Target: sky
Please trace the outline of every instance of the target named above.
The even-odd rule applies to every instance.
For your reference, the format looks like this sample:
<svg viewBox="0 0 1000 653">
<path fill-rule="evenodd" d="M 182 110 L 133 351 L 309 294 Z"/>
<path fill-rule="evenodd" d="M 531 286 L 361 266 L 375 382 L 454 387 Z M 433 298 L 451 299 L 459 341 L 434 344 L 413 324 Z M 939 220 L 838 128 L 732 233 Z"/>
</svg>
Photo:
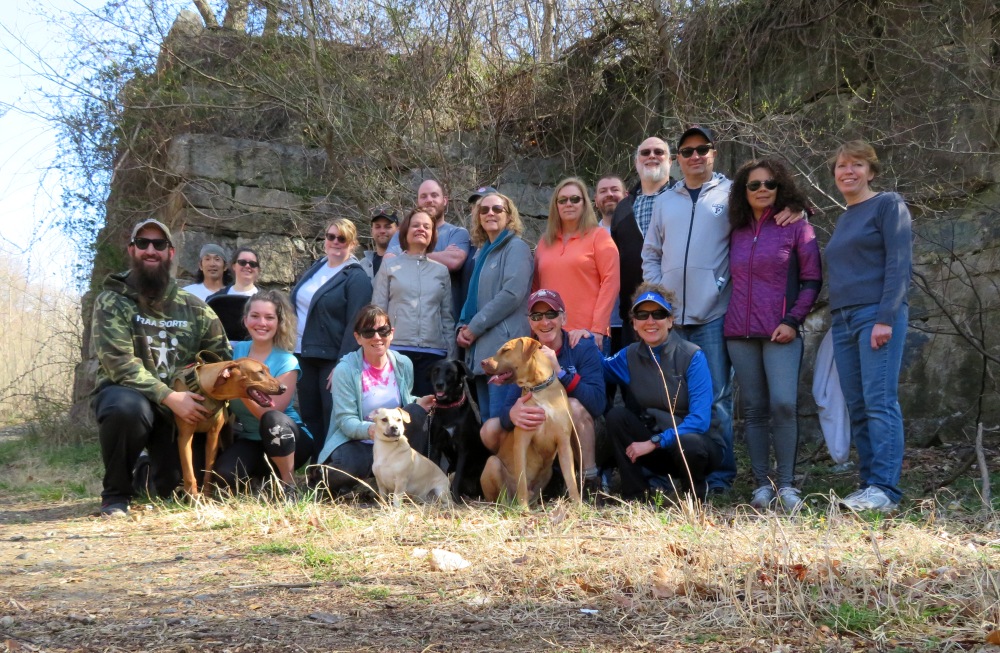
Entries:
<svg viewBox="0 0 1000 653">
<path fill-rule="evenodd" d="M 66 53 L 65 37 L 42 12 L 57 16 L 94 9 L 104 4 L 105 0 L 3 0 L 4 11 L 0 13 L 0 156 L 0 254 L 20 265 L 30 280 L 68 290 L 76 285 L 73 266 L 77 253 L 73 243 L 55 226 L 61 210 L 61 190 L 57 174 L 49 170 L 56 156 L 55 133 L 51 124 L 37 113 L 46 111 L 42 97 L 46 89 L 53 89 L 51 83 L 38 73 L 38 53 L 47 61 L 59 61 Z"/>
</svg>

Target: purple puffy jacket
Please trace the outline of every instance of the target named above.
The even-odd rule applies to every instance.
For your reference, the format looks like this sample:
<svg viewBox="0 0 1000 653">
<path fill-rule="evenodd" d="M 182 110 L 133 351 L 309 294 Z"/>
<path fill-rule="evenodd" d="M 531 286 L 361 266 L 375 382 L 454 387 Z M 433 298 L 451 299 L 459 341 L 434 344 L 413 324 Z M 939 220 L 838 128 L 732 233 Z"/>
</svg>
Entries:
<svg viewBox="0 0 1000 653">
<path fill-rule="evenodd" d="M 815 303 L 822 283 L 822 272 L 819 248 L 812 226 L 805 219 L 781 228 L 773 219 L 773 208 L 767 211 L 761 220 L 733 231 L 730 238 L 730 272 L 733 285 L 732 294 L 724 322 L 724 336 L 729 337 L 770 337 L 779 324 L 786 324 L 797 330 Z"/>
</svg>

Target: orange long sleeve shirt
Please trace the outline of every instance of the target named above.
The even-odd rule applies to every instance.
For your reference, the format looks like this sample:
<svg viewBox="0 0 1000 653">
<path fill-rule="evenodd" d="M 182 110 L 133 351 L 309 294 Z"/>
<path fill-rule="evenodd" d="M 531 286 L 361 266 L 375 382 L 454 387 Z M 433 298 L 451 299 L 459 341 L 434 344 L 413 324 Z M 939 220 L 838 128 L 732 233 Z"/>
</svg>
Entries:
<svg viewBox="0 0 1000 653">
<path fill-rule="evenodd" d="M 609 334 L 610 315 L 620 288 L 620 266 L 618 249 L 606 229 L 595 227 L 585 234 L 574 233 L 564 241 L 561 235 L 552 245 L 547 244 L 543 236 L 536 247 L 535 256 L 535 272 L 532 285 L 533 291 L 543 288 L 557 291 L 567 305 L 565 330 L 584 329 L 603 335 Z"/>
</svg>

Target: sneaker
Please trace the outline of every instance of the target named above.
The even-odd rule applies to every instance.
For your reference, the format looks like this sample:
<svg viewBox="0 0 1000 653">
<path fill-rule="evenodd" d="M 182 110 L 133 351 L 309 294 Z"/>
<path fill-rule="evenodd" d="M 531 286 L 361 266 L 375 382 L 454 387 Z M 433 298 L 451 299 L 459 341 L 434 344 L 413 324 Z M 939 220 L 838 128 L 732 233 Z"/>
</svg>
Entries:
<svg viewBox="0 0 1000 653">
<path fill-rule="evenodd" d="M 600 476 L 595 476 L 591 478 L 585 478 L 583 484 L 583 500 L 593 504 L 599 508 L 604 504 L 602 492 L 602 482 Z"/>
<path fill-rule="evenodd" d="M 845 508 L 855 511 L 868 510 L 874 510 L 882 512 L 889 512 L 897 508 L 898 504 L 892 501 L 888 495 L 881 489 L 875 486 L 871 486 L 857 491 L 849 495 L 840 501 L 840 505 Z"/>
<path fill-rule="evenodd" d="M 796 488 L 789 486 L 778 489 L 778 500 L 782 508 L 787 512 L 792 512 L 801 508 L 803 501 L 801 497 L 800 491 Z"/>
<path fill-rule="evenodd" d="M 135 495 L 152 497 L 156 495 L 155 489 L 152 485 L 150 457 L 147 450 L 143 449 L 136 461 L 133 471 L 133 488 Z"/>
<path fill-rule="evenodd" d="M 768 510 L 775 499 L 775 493 L 773 489 L 770 485 L 765 485 L 759 487 L 753 491 L 752 498 L 750 502 L 750 506 L 759 511 Z"/>
<path fill-rule="evenodd" d="M 129 509 L 128 500 L 116 499 L 109 499 L 102 502 L 100 510 L 100 516 L 107 518 L 121 518 L 126 517 Z"/>
</svg>

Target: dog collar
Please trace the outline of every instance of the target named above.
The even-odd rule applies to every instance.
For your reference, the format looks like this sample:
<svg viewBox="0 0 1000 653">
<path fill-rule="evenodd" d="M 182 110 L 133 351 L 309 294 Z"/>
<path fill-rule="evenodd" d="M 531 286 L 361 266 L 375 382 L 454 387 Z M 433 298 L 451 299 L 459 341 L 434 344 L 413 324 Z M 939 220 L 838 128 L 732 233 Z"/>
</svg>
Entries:
<svg viewBox="0 0 1000 653">
<path fill-rule="evenodd" d="M 537 385 L 527 388 L 528 391 L 533 393 L 544 389 L 548 387 L 553 384 L 556 380 L 555 374 L 552 374 L 548 379 Z"/>
<path fill-rule="evenodd" d="M 448 409 L 460 406 L 464 404 L 466 400 L 466 396 L 464 393 L 457 401 L 450 403 L 445 404 L 441 403 L 435 403 L 434 408 L 439 409 Z"/>
<path fill-rule="evenodd" d="M 201 405 L 212 414 L 225 406 L 226 402 L 215 399 L 208 394 L 200 384 L 199 375 L 200 367 L 205 363 L 199 358 L 198 362 L 188 365 L 178 372 L 175 378 L 180 380 L 188 391 L 201 395 L 205 398 Z"/>
</svg>

